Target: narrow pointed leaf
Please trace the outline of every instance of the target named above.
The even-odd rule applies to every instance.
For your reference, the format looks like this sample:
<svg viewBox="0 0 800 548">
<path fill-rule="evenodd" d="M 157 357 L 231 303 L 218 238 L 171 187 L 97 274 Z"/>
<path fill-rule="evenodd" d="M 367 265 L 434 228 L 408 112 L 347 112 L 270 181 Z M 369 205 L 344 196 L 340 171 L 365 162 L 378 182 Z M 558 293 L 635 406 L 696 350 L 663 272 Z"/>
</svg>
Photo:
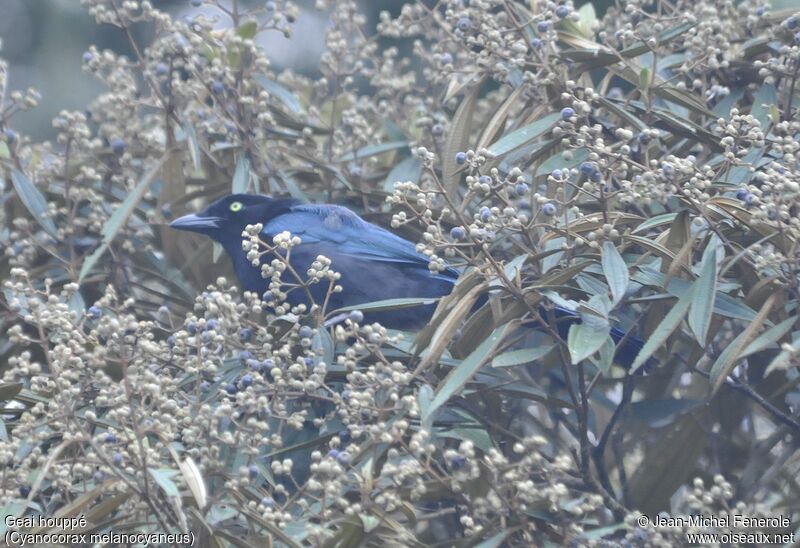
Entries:
<svg viewBox="0 0 800 548">
<path fill-rule="evenodd" d="M 17 170 L 13 170 L 11 176 L 13 185 L 19 198 L 22 203 L 30 213 L 34 220 L 41 225 L 46 232 L 55 238 L 57 235 L 57 229 L 53 220 L 47 216 L 48 209 L 47 202 L 44 196 L 25 174 Z"/>
<path fill-rule="evenodd" d="M 694 296 L 694 285 L 690 290 L 686 291 L 660 323 L 645 343 L 631 366 L 631 371 L 634 372 L 639 368 L 666 342 L 669 337 L 679 326 L 689 308 Z"/>
<path fill-rule="evenodd" d="M 560 116 L 560 113 L 551 113 L 530 124 L 516 130 L 504 136 L 499 140 L 492 144 L 487 150 L 495 156 L 500 156 L 519 148 L 529 143 L 535 139 L 543 135 L 553 126 Z"/>
<path fill-rule="evenodd" d="M 613 243 L 607 241 L 603 244 L 601 260 L 603 271 L 610 288 L 614 304 L 619 303 L 625 296 L 629 282 L 629 274 L 627 266 L 616 247 Z"/>
<path fill-rule="evenodd" d="M 697 341 L 701 346 L 705 345 L 709 326 L 712 318 L 717 287 L 717 271 L 716 242 L 713 238 L 708 244 L 703 255 L 700 276 L 695 282 L 694 297 L 688 317 L 688 324 Z"/>
<path fill-rule="evenodd" d="M 502 341 L 506 332 L 509 327 L 509 323 L 496 329 L 468 356 L 447 375 L 437 390 L 427 409 L 427 413 L 422 415 L 422 421 L 427 420 L 440 407 L 469 382 L 483 365 L 494 350 Z"/>
<path fill-rule="evenodd" d="M 241 153 L 238 158 L 232 182 L 232 193 L 243 193 L 247 191 L 250 183 L 250 174 L 251 170 L 249 161 L 245 154 Z"/>
</svg>

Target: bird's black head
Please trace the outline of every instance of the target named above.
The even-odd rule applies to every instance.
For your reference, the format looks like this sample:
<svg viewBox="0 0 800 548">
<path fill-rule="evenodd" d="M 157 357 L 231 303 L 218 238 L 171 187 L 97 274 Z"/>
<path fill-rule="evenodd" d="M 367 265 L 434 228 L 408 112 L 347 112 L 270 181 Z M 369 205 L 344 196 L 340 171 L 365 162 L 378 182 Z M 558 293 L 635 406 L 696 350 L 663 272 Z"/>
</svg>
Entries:
<svg viewBox="0 0 800 548">
<path fill-rule="evenodd" d="M 290 207 L 296 203 L 294 200 L 274 199 L 266 196 L 249 194 L 233 194 L 224 197 L 211 204 L 200 212 L 183 216 L 172 222 L 169 226 L 176 229 L 196 232 L 204 234 L 221 243 L 231 238 L 241 240 L 241 234 L 247 225 L 264 224 L 276 216 L 288 211 Z"/>
</svg>

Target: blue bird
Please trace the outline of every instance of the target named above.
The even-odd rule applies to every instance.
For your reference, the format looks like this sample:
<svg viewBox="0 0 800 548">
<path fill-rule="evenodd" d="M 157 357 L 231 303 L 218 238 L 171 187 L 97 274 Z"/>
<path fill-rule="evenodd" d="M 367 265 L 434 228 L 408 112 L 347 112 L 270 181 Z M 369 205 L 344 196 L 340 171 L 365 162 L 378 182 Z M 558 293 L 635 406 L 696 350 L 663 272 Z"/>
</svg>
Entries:
<svg viewBox="0 0 800 548">
<path fill-rule="evenodd" d="M 302 277 L 320 254 L 332 260 L 332 269 L 341 274 L 342 292 L 329 295 L 328 310 L 388 299 L 405 298 L 437 298 L 450 294 L 460 272 L 450 267 L 436 274 L 429 270 L 427 257 L 416 250 L 415 244 L 363 219 L 343 206 L 304 204 L 294 199 L 275 199 L 261 195 L 234 194 L 219 199 L 200 212 L 179 217 L 169 225 L 173 228 L 204 234 L 221 244 L 231 259 L 243 290 L 263 293 L 268 284 L 257 267 L 252 265 L 242 247 L 242 233 L 247 225 L 262 224 L 261 239 L 271 245 L 274 236 L 285 231 L 301 238 L 301 244 L 291 249 L 290 265 Z M 365 315 L 368 321 L 377 321 L 388 327 L 400 329 L 418 328 L 429 320 L 435 308 L 433 303 L 387 311 L 373 312 Z M 632 363 L 642 346 L 641 340 L 630 336 L 616 354 L 617 361 L 626 367 Z M 575 313 L 556 307 L 558 333 L 565 339 L 571 323 L 580 320 Z M 311 284 L 309 289 L 315 303 L 323 303 L 328 289 L 328 283 Z M 287 301 L 293 305 L 308 302 L 305 290 L 296 288 L 288 292 Z M 613 327 L 610 335 L 617 344 L 626 334 Z M 299 282 L 284 273 L 282 279 L 291 283 Z"/>
</svg>

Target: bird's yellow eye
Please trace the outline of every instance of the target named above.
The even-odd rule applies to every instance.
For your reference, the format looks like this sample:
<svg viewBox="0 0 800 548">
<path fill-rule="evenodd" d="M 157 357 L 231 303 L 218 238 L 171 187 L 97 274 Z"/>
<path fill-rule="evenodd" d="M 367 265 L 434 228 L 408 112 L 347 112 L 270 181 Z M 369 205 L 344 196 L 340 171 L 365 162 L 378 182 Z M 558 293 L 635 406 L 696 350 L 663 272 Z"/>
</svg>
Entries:
<svg viewBox="0 0 800 548">
<path fill-rule="evenodd" d="M 242 209 L 243 205 L 241 202 L 235 201 L 237 202 L 232 202 L 229 207 L 230 211 L 234 212 L 238 212 Z"/>
</svg>

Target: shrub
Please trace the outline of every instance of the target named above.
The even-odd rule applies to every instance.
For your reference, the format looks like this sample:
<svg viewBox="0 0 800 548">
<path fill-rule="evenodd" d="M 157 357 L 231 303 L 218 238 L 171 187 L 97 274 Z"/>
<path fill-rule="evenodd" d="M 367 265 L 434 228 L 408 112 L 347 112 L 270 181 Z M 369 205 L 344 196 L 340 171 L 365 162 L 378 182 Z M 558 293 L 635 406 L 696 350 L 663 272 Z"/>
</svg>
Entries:
<svg viewBox="0 0 800 548">
<path fill-rule="evenodd" d="M 200 15 L 177 21 L 144 0 L 82 0 L 97 22 L 125 30 L 147 24 L 156 31 L 150 44 L 131 43 L 134 58 L 92 48 L 82 56 L 83 69 L 108 87 L 84 112 L 62 112 L 54 121 L 57 143 L 37 143 L 13 129 L 15 114 L 40 102 L 36 91 L 9 91 L 0 110 L 0 175 L 3 179 L 3 358 L 0 504 L 6 515 L 86 516 L 90 532 L 191 532 L 202 542 L 249 546 L 265 539 L 288 546 L 456 543 L 460 545 L 650 545 L 685 542 L 686 527 L 642 527 L 639 516 L 659 513 L 764 516 L 795 512 L 797 332 L 800 167 L 795 92 L 800 52 L 793 9 L 768 9 L 760 2 L 625 2 L 599 19 L 590 4 L 488 0 L 409 2 L 372 25 L 351 0 L 316 2 L 331 17 L 317 79 L 274 69 L 258 38 L 275 32 L 290 36 L 299 10 L 289 2 L 268 2 L 249 11 L 207 0 L 227 25 Z M 452 295 L 441 299 L 429 325 L 414 333 L 364 323 L 363 311 L 403 305 L 386 301 L 348 312 L 287 304 L 280 260 L 263 270 L 270 298 L 238 291 L 213 245 L 167 229 L 169 218 L 230 192 L 256 192 L 345 205 L 418 241 L 433 273 L 453 265 L 464 271 Z M 628 369 L 614 363 L 613 325 L 644 341 Z M 303 282 L 347 285 L 329 261 L 319 260 Z M 252 230 L 243 243 L 257 254 L 298 244 L 290 234 L 266 243 Z M 574 311 L 581 319 L 562 337 L 553 306 Z"/>
</svg>

